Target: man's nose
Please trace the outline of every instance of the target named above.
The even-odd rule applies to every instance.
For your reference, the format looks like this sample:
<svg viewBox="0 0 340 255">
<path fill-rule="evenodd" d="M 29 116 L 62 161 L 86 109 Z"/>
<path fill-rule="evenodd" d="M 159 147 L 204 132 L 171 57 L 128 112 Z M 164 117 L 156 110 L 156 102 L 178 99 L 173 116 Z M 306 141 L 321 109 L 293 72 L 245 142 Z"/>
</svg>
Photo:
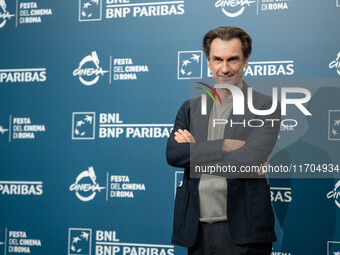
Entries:
<svg viewBox="0 0 340 255">
<path fill-rule="evenodd" d="M 224 73 L 228 73 L 230 70 L 229 65 L 227 61 L 223 61 L 222 67 L 221 71 Z"/>
</svg>

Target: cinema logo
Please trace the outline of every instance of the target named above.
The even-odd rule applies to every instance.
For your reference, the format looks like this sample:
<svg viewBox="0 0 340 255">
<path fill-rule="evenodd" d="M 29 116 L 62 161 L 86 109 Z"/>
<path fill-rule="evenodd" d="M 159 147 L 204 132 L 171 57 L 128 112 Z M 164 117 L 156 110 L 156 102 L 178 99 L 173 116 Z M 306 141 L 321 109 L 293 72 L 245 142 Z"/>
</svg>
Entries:
<svg viewBox="0 0 340 255">
<path fill-rule="evenodd" d="M 9 254 L 13 253 L 18 254 L 32 254 L 30 253 L 36 254 L 37 250 L 36 247 L 41 247 L 42 245 L 41 239 L 29 237 L 31 236 L 26 233 L 28 232 L 23 230 L 17 231 L 19 230 L 12 231 L 14 230 L 8 230 L 6 227 L 5 232 L 5 242 L 0 244 L 4 244 L 5 248 L 5 255 L 8 251 Z"/>
<path fill-rule="evenodd" d="M 39 196 L 43 194 L 43 182 L 41 181 L 0 181 L 0 194 L 3 196 Z"/>
<path fill-rule="evenodd" d="M 11 19 L 11 18 L 15 16 L 15 14 L 11 14 L 7 9 L 7 5 L 5 0 L 0 0 L 0 29 L 4 27 L 6 25 L 7 21 Z"/>
<path fill-rule="evenodd" d="M 4 127 L 0 125 L 0 132 L 3 136 L 7 131 L 8 133 L 9 129 L 5 129 Z"/>
<path fill-rule="evenodd" d="M 82 201 L 87 202 L 93 200 L 97 193 L 97 192 L 101 192 L 101 190 L 105 189 L 105 187 L 101 187 L 96 181 L 97 177 L 92 166 L 91 166 L 86 170 L 82 171 L 76 178 L 75 182 L 74 183 L 70 185 L 69 189 L 70 191 L 74 191 L 78 199 Z"/>
<path fill-rule="evenodd" d="M 121 118 L 119 113 L 99 113 L 98 134 L 98 139 L 113 138 L 128 138 L 132 139 L 141 138 L 168 138 L 170 135 L 173 125 L 173 124 L 125 124 Z M 74 112 L 72 119 L 72 140 L 95 140 L 96 125 L 95 121 L 96 117 L 96 112 Z"/>
<path fill-rule="evenodd" d="M 26 83 L 42 83 L 46 81 L 46 68 L 27 68 L 23 69 L 0 69 L 0 84 L 3 83 L 3 84 L 8 83 L 21 83 L 19 84 Z"/>
<path fill-rule="evenodd" d="M 330 199 L 334 199 L 335 204 L 340 208 L 340 180 L 334 185 L 334 189 L 328 192 L 327 194 L 327 198 Z"/>
<path fill-rule="evenodd" d="M 285 252 L 279 251 L 275 251 L 273 248 L 271 255 L 291 255 L 291 253 L 286 251 Z"/>
<path fill-rule="evenodd" d="M 270 187 L 270 189 L 271 201 L 273 202 L 290 203 L 292 200 L 291 188 L 289 187 Z"/>
<path fill-rule="evenodd" d="M 258 15 L 260 10 L 261 11 L 273 11 L 284 10 L 288 9 L 288 5 L 291 0 L 258 0 L 254 1 L 248 0 L 219 0 L 215 2 L 215 7 L 217 8 L 221 8 L 222 12 L 228 17 L 233 18 L 237 17 L 243 14 L 246 8 L 253 6 L 257 3 L 256 6 L 256 14 Z"/>
<path fill-rule="evenodd" d="M 175 0 L 159 2 L 153 2 L 155 1 L 147 2 L 141 1 L 137 3 L 129 0 L 106 0 L 104 7 L 105 19 L 112 19 L 129 18 L 164 16 L 172 16 L 183 15 L 185 11 L 184 8 L 184 0 Z M 102 0 L 79 0 L 79 22 L 90 21 L 102 21 Z"/>
<path fill-rule="evenodd" d="M 338 73 L 339 76 L 340 74 L 340 52 L 339 52 L 336 57 L 337 58 L 329 63 L 329 68 L 331 69 L 335 68 L 337 73 Z"/>
<path fill-rule="evenodd" d="M 145 184 L 141 182 L 135 182 L 131 181 L 131 177 L 127 175 L 116 175 L 118 174 L 110 175 L 109 171 L 106 174 L 106 187 L 101 187 L 97 182 L 97 177 L 92 166 L 86 170 L 81 172 L 77 177 L 75 182 L 69 186 L 69 190 L 75 193 L 78 198 L 82 201 L 87 202 L 94 199 L 97 192 L 101 192 L 102 190 L 106 189 L 106 201 L 109 201 L 109 199 L 120 198 L 134 198 L 137 192 L 146 190 Z"/>
<path fill-rule="evenodd" d="M 245 7 L 249 7 L 252 4 L 256 3 L 256 1 L 244 0 L 219 0 L 215 3 L 215 7 L 217 8 L 221 8 L 222 12 L 227 16 L 233 18 L 239 16 L 244 12 L 245 8 Z"/>
<path fill-rule="evenodd" d="M 311 94 L 309 90 L 303 88 L 289 87 L 283 87 L 281 90 L 281 115 L 285 116 L 286 114 L 287 105 L 291 104 L 296 106 L 305 116 L 309 116 L 313 115 L 302 105 L 311 99 Z M 245 101 L 242 90 L 238 86 L 227 84 L 216 84 L 214 88 L 221 89 L 227 89 L 231 92 L 233 100 L 233 115 L 244 115 L 245 111 L 244 107 Z M 276 122 L 280 121 L 280 119 L 251 119 L 247 121 L 244 119 L 240 121 L 236 121 L 224 119 L 213 119 L 213 128 L 217 125 L 225 125 L 229 123 L 230 127 L 240 125 L 244 127 L 248 126 L 249 127 L 255 128 L 264 126 L 265 122 L 269 122 L 272 128 L 274 127 Z M 247 102 L 248 108 L 253 115 L 264 116 L 268 116 L 272 114 L 276 111 L 278 104 L 278 88 L 274 87 L 272 90 L 272 105 L 270 109 L 262 110 L 255 109 L 253 102 L 253 89 L 249 86 L 247 92 Z M 207 95 L 209 95 L 215 104 L 218 105 L 213 95 L 205 88 L 198 88 L 207 93 L 201 95 L 201 115 L 207 115 Z M 298 124 L 297 120 L 293 119 L 285 119 L 280 122 L 280 126 L 285 126 L 296 127 Z M 216 90 L 209 85 L 201 82 L 197 82 L 211 90 L 219 100 L 219 103 L 222 107 L 222 102 L 220 97 Z M 305 96 L 304 97 L 298 98 L 288 98 L 288 93 L 299 93 Z"/>
<path fill-rule="evenodd" d="M 78 68 L 73 71 L 73 76 L 77 76 L 82 84 L 86 86 L 90 86 L 94 85 L 98 83 L 99 79 L 107 73 L 109 73 L 109 84 L 111 84 L 113 80 L 120 80 L 118 81 L 127 80 L 138 80 L 140 73 L 146 73 L 150 71 L 148 65 L 142 64 L 135 64 L 134 59 L 130 57 L 126 58 L 113 58 L 110 55 L 109 65 L 110 63 L 110 70 L 104 70 L 99 66 L 100 62 L 97 54 L 95 50 L 94 52 L 82 59 L 79 64 Z"/>
<path fill-rule="evenodd" d="M 77 255 L 75 254 L 89 255 L 93 254 L 100 255 L 106 255 L 110 254 L 121 255 L 141 255 L 145 254 L 164 255 L 174 255 L 174 245 L 170 245 L 137 243 L 132 243 L 124 242 L 119 239 L 116 231 L 98 230 L 94 231 L 93 229 L 87 228 L 69 228 L 68 249 L 68 255 Z M 92 242 L 92 232 L 96 233 L 95 234 L 93 243 Z M 92 253 L 92 245 L 95 242 L 94 249 L 94 253 Z"/>
<path fill-rule="evenodd" d="M 82 84 L 86 86 L 91 86 L 97 83 L 100 78 L 100 77 L 104 76 L 104 74 L 110 72 L 106 70 L 104 70 L 99 66 L 100 62 L 97 54 L 94 50 L 91 54 L 83 58 L 80 62 L 78 68 L 76 68 L 73 72 L 73 76 L 78 76 L 79 79 Z"/>
</svg>

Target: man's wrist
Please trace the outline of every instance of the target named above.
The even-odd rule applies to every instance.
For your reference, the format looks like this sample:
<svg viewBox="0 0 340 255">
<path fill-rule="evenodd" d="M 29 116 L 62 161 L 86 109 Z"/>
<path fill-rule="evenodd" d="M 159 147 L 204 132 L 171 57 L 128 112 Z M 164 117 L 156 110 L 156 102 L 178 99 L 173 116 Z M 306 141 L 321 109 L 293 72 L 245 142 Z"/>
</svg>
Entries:
<svg viewBox="0 0 340 255">
<path fill-rule="evenodd" d="M 240 148 L 245 144 L 245 141 L 240 140 L 228 139 L 224 139 L 222 146 L 222 153 L 227 153 Z"/>
<path fill-rule="evenodd" d="M 222 153 L 227 153 L 231 151 L 231 149 L 229 145 L 229 140 L 231 139 L 224 139 L 223 143 L 222 144 Z"/>
</svg>

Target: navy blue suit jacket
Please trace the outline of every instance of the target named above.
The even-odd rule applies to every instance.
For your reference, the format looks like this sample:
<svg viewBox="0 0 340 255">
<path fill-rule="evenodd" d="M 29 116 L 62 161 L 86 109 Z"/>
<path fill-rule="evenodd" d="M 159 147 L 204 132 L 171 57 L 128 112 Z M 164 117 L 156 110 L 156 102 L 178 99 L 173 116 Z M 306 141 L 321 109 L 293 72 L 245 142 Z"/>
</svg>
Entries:
<svg viewBox="0 0 340 255">
<path fill-rule="evenodd" d="M 282 119 L 279 104 L 275 112 L 268 116 L 257 116 L 250 112 L 247 106 L 247 91 L 248 85 L 244 83 L 242 90 L 245 97 L 245 115 L 230 115 L 228 119 L 237 122 L 252 119 L 262 119 L 265 124 L 261 127 L 244 127 L 240 125 L 226 125 L 223 139 L 212 141 L 207 141 L 207 135 L 209 116 L 212 105 L 212 100 L 207 101 L 207 115 L 201 115 L 201 98 L 196 98 L 184 102 L 177 114 L 173 131 L 167 142 L 167 161 L 172 166 L 185 168 L 182 186 L 177 188 L 176 193 L 172 242 L 174 244 L 189 247 L 194 246 L 197 236 L 200 212 L 199 208 L 198 189 L 199 179 L 190 177 L 190 165 L 201 163 L 211 162 L 234 166 L 238 169 L 242 166 L 258 166 L 266 161 L 276 142 L 280 128 L 280 121 L 269 122 L 264 119 Z M 229 223 L 230 235 L 234 243 L 239 244 L 272 242 L 277 240 L 274 230 L 274 216 L 270 198 L 270 188 L 265 178 L 256 178 L 256 175 L 249 175 L 245 178 L 240 178 L 239 173 L 227 175 L 227 219 Z M 272 104 L 271 97 L 253 91 L 253 104 L 255 109 L 262 110 L 271 108 Z M 243 147 L 228 153 L 222 153 L 222 142 L 227 138 L 247 141 Z M 196 138 L 196 143 L 177 143 L 174 139 L 174 132 L 180 129 L 187 130 Z"/>
</svg>

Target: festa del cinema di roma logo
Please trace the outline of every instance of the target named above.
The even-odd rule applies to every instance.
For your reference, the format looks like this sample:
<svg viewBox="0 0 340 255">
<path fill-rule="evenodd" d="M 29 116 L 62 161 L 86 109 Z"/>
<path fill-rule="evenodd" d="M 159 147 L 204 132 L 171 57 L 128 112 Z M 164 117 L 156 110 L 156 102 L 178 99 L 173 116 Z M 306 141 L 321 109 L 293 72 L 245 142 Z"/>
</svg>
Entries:
<svg viewBox="0 0 340 255">
<path fill-rule="evenodd" d="M 76 196 L 82 201 L 86 202 L 92 200 L 93 200 L 96 195 L 97 192 L 101 192 L 102 189 L 105 189 L 105 187 L 100 187 L 98 183 L 96 181 L 96 177 L 93 166 L 89 167 L 88 166 L 88 170 L 85 170 L 80 173 L 77 177 L 75 183 L 71 184 L 69 188 L 71 192 L 72 191 L 75 191 Z"/>
<path fill-rule="evenodd" d="M 106 70 L 103 70 L 99 65 L 100 62 L 97 54 L 94 50 L 91 54 L 83 58 L 80 62 L 78 68 L 73 71 L 73 76 L 78 76 L 79 79 L 82 84 L 86 86 L 91 86 L 97 83 L 101 76 L 104 76 L 104 74 L 110 72 Z"/>
</svg>

